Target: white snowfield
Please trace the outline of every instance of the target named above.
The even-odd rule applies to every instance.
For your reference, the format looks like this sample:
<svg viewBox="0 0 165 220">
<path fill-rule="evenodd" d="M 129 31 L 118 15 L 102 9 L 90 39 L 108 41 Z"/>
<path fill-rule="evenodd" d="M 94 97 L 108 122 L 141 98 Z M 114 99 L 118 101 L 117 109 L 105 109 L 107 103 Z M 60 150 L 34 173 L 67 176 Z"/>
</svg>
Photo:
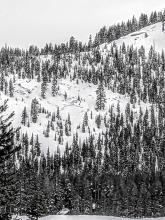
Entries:
<svg viewBox="0 0 165 220">
<path fill-rule="evenodd" d="M 70 81 L 69 75 L 66 79 L 58 79 L 59 93 L 54 97 L 52 97 L 51 90 L 51 84 L 49 84 L 45 99 L 41 99 L 41 83 L 36 82 L 36 79 L 32 80 L 26 79 L 17 79 L 16 75 L 16 81 L 14 85 L 15 89 L 14 98 L 0 94 L 0 104 L 2 100 L 9 99 L 8 106 L 9 104 L 9 111 L 15 111 L 15 114 L 13 123 L 15 127 L 21 126 L 21 132 L 25 133 L 27 132 L 30 139 L 33 132 L 34 138 L 38 133 L 42 151 L 46 152 L 49 146 L 50 153 L 54 153 L 58 149 L 60 149 L 62 153 L 66 142 L 72 143 L 73 135 L 77 132 L 81 143 L 92 133 L 96 138 L 98 134 L 105 131 L 105 127 L 101 125 L 101 128 L 97 129 L 95 122 L 95 118 L 100 112 L 102 119 L 109 114 L 108 112 L 109 108 L 113 106 L 115 112 L 116 111 L 118 102 L 120 104 L 121 112 L 124 113 L 126 105 L 129 101 L 129 97 L 121 95 L 105 88 L 107 103 L 104 111 L 98 112 L 95 110 L 96 92 L 97 86 L 88 83 L 84 83 L 78 80 L 78 84 L 74 81 Z M 65 121 L 70 113 L 71 125 L 71 136 L 66 136 L 64 131 L 63 141 L 62 145 L 58 143 L 58 134 L 55 142 L 55 134 L 59 130 L 56 124 L 54 130 L 50 130 L 49 137 L 46 138 L 43 133 L 47 126 L 48 122 L 52 118 L 45 114 L 41 113 L 39 115 L 37 123 L 30 123 L 30 127 L 25 126 L 21 125 L 21 116 L 24 108 L 26 106 L 28 115 L 30 115 L 31 100 L 37 98 L 42 107 L 52 113 L 57 111 L 57 106 L 59 108 L 62 119 L 63 126 L 65 126 Z M 134 47 L 140 47 L 143 45 L 147 52 L 152 44 L 160 53 L 165 47 L 165 33 L 162 32 L 162 23 L 156 23 L 158 24 L 151 25 L 137 32 L 130 34 L 115 41 L 117 46 L 121 46 L 124 41 L 126 45 L 134 45 Z M 81 124 L 82 126 L 83 118 L 86 111 L 88 115 L 90 132 L 86 127 L 86 132 L 82 134 Z M 136 104 L 135 108 L 130 107 L 134 112 L 134 113 L 138 115 L 140 107 L 143 111 L 150 106 L 141 102 L 140 105 Z M 105 45 L 101 45 L 100 49 L 103 54 L 108 53 L 112 43 L 107 45 L 107 49 L 105 49 Z M 64 97 L 65 91 L 67 95 L 66 101 Z M 92 110 L 92 119 L 90 116 Z M 51 57 L 47 57 L 47 59 L 51 59 Z M 80 100 L 77 99 L 79 95 Z M 31 122 L 30 116 L 29 118 Z"/>
<path fill-rule="evenodd" d="M 116 45 L 118 46 L 122 46 L 123 42 L 127 45 L 133 45 L 136 49 L 136 47 L 139 48 L 142 46 L 144 46 L 146 52 L 148 52 L 149 51 L 151 46 L 154 46 L 155 50 L 161 53 L 163 48 L 164 51 L 165 49 L 165 32 L 162 32 L 162 23 L 160 22 L 157 23 L 152 25 L 150 25 L 138 31 L 125 36 L 115 41 Z M 110 45 L 109 43 L 108 48 L 110 48 L 111 44 Z M 102 47 L 106 44 L 104 44 L 100 46 Z"/>
<path fill-rule="evenodd" d="M 59 93 L 56 97 L 52 97 L 51 92 L 50 85 L 45 99 L 40 98 L 40 83 L 38 83 L 33 80 L 21 80 L 17 79 L 15 85 L 16 97 L 10 98 L 2 94 L 1 97 L 4 100 L 9 98 L 8 104 L 10 112 L 15 111 L 13 123 L 15 127 L 21 126 L 21 132 L 26 133 L 27 131 L 29 139 L 30 139 L 33 132 L 34 138 L 38 133 L 39 137 L 39 141 L 41 144 L 41 148 L 44 153 L 46 153 L 49 146 L 50 153 L 54 153 L 59 147 L 62 154 L 66 141 L 71 145 L 73 138 L 73 134 L 78 133 L 79 139 L 82 143 L 89 135 L 89 131 L 86 126 L 86 132 L 82 134 L 82 129 L 77 127 L 82 125 L 85 112 L 89 113 L 88 114 L 88 122 L 90 130 L 90 133 L 97 137 L 98 134 L 105 131 L 104 122 L 103 122 L 99 130 L 96 126 L 95 121 L 96 115 L 100 114 L 103 120 L 105 115 L 109 117 L 108 109 L 112 106 L 116 113 L 118 102 L 120 103 L 121 112 L 124 112 L 127 104 L 129 101 L 129 97 L 115 93 L 110 90 L 106 89 L 106 97 L 107 101 L 105 110 L 98 112 L 95 109 L 96 96 L 96 92 L 97 86 L 79 81 L 79 85 L 74 81 L 70 82 L 69 79 L 62 79 L 58 81 L 60 89 Z M 65 126 L 65 121 L 70 113 L 71 125 L 71 130 L 72 128 L 71 136 L 66 136 L 64 131 L 64 139 L 63 144 L 58 144 L 58 134 L 55 142 L 55 134 L 58 130 L 58 127 L 55 121 L 55 130 L 50 130 L 49 137 L 46 138 L 43 133 L 47 126 L 48 122 L 51 118 L 50 116 L 48 119 L 47 114 L 40 113 L 38 118 L 37 123 L 30 123 L 30 127 L 21 125 L 21 120 L 22 111 L 26 105 L 28 115 L 30 116 L 31 100 L 36 97 L 40 104 L 47 110 L 52 113 L 57 112 L 57 108 L 59 105 L 60 113 L 62 120 L 63 126 Z M 141 106 L 142 110 L 144 111 L 148 105 L 148 104 L 141 103 L 141 105 L 137 104 L 135 109 L 133 111 L 138 114 Z M 26 92 L 26 89 L 24 89 L 24 94 L 21 93 L 22 88 L 20 88 L 19 84 L 23 85 L 24 88 L 28 88 L 31 92 L 30 94 Z M 67 98 L 68 99 L 64 100 L 64 93 L 67 92 Z M 81 101 L 76 100 L 79 94 Z M 92 120 L 90 116 L 92 110 Z"/>
<path fill-rule="evenodd" d="M 130 220 L 130 218 L 115 217 L 111 216 L 96 216 L 92 215 L 84 216 L 86 215 L 81 216 L 63 215 L 51 215 L 53 216 L 48 216 L 40 218 L 38 219 L 41 220 Z M 142 220 L 165 220 L 165 217 L 160 217 L 162 218 L 142 218 Z M 21 220 L 28 220 L 28 217 L 24 216 L 23 216 L 18 218 Z"/>
<path fill-rule="evenodd" d="M 91 216 L 87 215 L 89 216 L 73 216 L 69 215 L 71 216 L 49 216 L 41 218 L 39 219 L 42 220 L 130 220 L 130 218 L 115 217 L 111 216 L 95 216 L 89 215 Z M 165 218 L 165 217 L 161 217 L 163 218 L 141 218 L 144 220 L 164 220 Z"/>
</svg>

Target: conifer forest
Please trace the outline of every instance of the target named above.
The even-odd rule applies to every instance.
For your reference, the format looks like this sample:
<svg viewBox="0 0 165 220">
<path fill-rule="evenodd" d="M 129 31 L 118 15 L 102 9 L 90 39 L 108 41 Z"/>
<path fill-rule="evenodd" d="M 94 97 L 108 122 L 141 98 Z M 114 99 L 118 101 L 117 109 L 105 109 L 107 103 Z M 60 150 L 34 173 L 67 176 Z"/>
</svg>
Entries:
<svg viewBox="0 0 165 220">
<path fill-rule="evenodd" d="M 141 14 L 139 18 L 134 16 L 126 21 L 106 27 L 102 27 L 93 38 L 90 34 L 88 42 L 84 43 L 77 41 L 72 35 L 67 43 L 56 44 L 48 43 L 42 48 L 31 45 L 28 49 L 16 48 L 5 45 L 0 50 L 0 220 L 11 220 L 13 215 L 27 216 L 31 220 L 51 215 L 55 215 L 65 208 L 69 211 L 69 215 L 99 215 L 136 218 L 149 217 L 165 217 L 165 51 L 165 10 L 153 12 L 149 14 Z"/>
</svg>

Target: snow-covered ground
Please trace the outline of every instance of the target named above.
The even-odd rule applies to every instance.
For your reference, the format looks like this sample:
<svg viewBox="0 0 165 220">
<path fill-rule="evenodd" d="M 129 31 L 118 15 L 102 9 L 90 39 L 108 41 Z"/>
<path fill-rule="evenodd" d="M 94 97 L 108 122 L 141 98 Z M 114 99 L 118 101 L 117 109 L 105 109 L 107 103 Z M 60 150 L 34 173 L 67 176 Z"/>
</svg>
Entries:
<svg viewBox="0 0 165 220">
<path fill-rule="evenodd" d="M 164 51 L 165 49 L 165 32 L 162 32 L 162 23 L 160 22 L 152 25 L 150 25 L 138 31 L 125 36 L 115 41 L 115 42 L 117 46 L 121 46 L 123 43 L 124 42 L 126 46 L 129 45 L 133 45 L 136 49 L 136 47 L 139 48 L 143 45 L 147 53 L 152 45 L 153 47 L 154 45 L 155 50 L 161 53 L 163 48 Z M 107 48 L 109 49 L 111 45 L 110 43 Z M 105 44 L 104 44 L 100 46 L 103 48 Z"/>
<path fill-rule="evenodd" d="M 72 126 L 72 134 L 76 134 L 76 130 L 80 134 L 82 139 L 86 138 L 87 133 L 81 133 L 81 128 L 77 130 L 77 126 L 82 125 L 84 113 L 88 111 L 89 125 L 92 132 L 94 128 L 96 133 L 102 130 L 96 128 L 95 121 L 95 115 L 98 114 L 95 110 L 96 92 L 95 93 L 97 86 L 90 84 L 86 84 L 79 81 L 79 85 L 74 81 L 70 82 L 69 79 L 63 79 L 59 81 L 59 86 L 60 88 L 59 93 L 56 97 L 52 97 L 50 89 L 48 91 L 46 95 L 46 99 L 41 99 L 40 94 L 40 83 L 38 83 L 33 80 L 16 80 L 15 87 L 15 97 L 11 98 L 1 94 L 1 99 L 3 100 L 9 98 L 8 104 L 9 108 L 9 111 L 15 111 L 14 121 L 13 122 L 15 126 L 20 125 L 21 121 L 21 117 L 23 109 L 26 105 L 28 116 L 30 112 L 31 104 L 32 99 L 36 97 L 40 104 L 47 110 L 52 113 L 57 111 L 57 107 L 59 107 L 60 113 L 63 120 L 66 120 L 69 113 L 71 118 Z M 46 151 L 49 146 L 51 152 L 54 152 L 56 149 L 58 144 L 54 141 L 55 131 L 50 131 L 50 136 L 47 138 L 44 137 L 43 132 L 46 128 L 49 118 L 47 118 L 47 114 L 40 113 L 36 124 L 31 123 L 29 127 L 21 125 L 21 131 L 25 133 L 27 132 L 30 139 L 32 132 L 35 135 L 39 134 L 39 140 L 42 145 L 42 150 Z M 110 106 L 114 104 L 114 108 L 118 108 L 117 107 L 118 100 L 121 103 L 123 110 L 129 100 L 129 99 L 114 93 L 110 91 L 106 91 L 107 101 L 105 112 L 101 112 L 102 115 L 104 115 Z M 67 137 L 64 133 L 64 144 L 66 141 L 71 142 L 73 137 L 71 136 Z M 90 120 L 90 116 L 91 110 L 93 113 L 93 118 L 94 119 Z M 64 97 L 65 91 L 67 94 L 67 98 L 65 101 Z M 80 101 L 78 100 L 78 96 L 80 97 Z M 61 146 L 61 150 L 63 149 Z"/>
<path fill-rule="evenodd" d="M 13 120 L 14 126 L 21 126 L 21 132 L 25 133 L 27 132 L 30 139 L 33 132 L 34 138 L 38 133 L 43 152 L 46 152 L 48 147 L 52 153 L 59 148 L 63 151 L 66 142 L 72 143 L 73 134 L 78 133 L 81 143 L 85 138 L 89 136 L 89 130 L 82 134 L 81 126 L 85 112 L 88 113 L 90 133 L 94 134 L 96 136 L 106 129 L 102 125 L 100 129 L 96 128 L 95 119 L 95 115 L 101 114 L 102 118 L 106 115 L 108 115 L 108 111 L 111 106 L 114 106 L 114 111 L 116 111 L 118 102 L 120 104 L 121 112 L 124 112 L 126 106 L 129 101 L 129 97 L 124 96 L 117 93 L 114 93 L 106 88 L 106 95 L 107 101 L 105 110 L 99 113 L 95 110 L 96 92 L 97 86 L 88 83 L 84 83 L 79 80 L 77 85 L 76 81 L 70 81 L 69 76 L 65 79 L 58 79 L 59 90 L 59 94 L 52 98 L 51 89 L 51 85 L 48 86 L 48 90 L 46 94 L 46 99 L 41 99 L 41 83 L 39 83 L 35 80 L 21 79 L 17 79 L 14 85 L 15 89 L 15 94 L 13 99 L 0 93 L 0 101 L 9 98 L 9 111 L 15 111 L 14 122 Z M 55 124 L 55 131 L 51 130 L 48 138 L 44 137 L 43 131 L 46 130 L 47 125 L 51 118 L 46 114 L 40 113 L 38 119 L 37 123 L 30 123 L 30 127 L 21 125 L 21 117 L 23 109 L 26 105 L 28 115 L 30 116 L 31 101 L 36 97 L 40 105 L 52 114 L 53 112 L 57 113 L 57 107 L 59 107 L 60 113 L 62 118 L 63 126 L 65 125 L 65 121 L 70 113 L 72 131 L 71 136 L 64 136 L 64 140 L 63 144 L 59 145 L 57 140 L 54 140 L 57 129 Z M 156 23 L 158 24 L 151 25 L 137 32 L 130 34 L 115 41 L 116 45 L 120 46 L 124 41 L 126 45 L 134 45 L 134 47 L 141 47 L 142 44 L 146 50 L 149 50 L 151 45 L 154 45 L 156 50 L 161 52 L 165 47 L 165 33 L 163 33 L 161 23 Z M 135 108 L 131 107 L 134 112 L 138 114 L 140 107 L 144 111 L 148 105 L 141 102 L 140 105 L 136 104 Z M 105 54 L 105 44 L 100 46 L 101 51 Z M 106 51 L 110 50 L 111 44 L 108 44 Z M 67 95 L 66 101 L 64 97 L 65 91 Z M 92 110 L 93 118 L 89 117 Z M 47 57 L 43 59 L 51 59 L 51 57 Z M 78 95 L 80 98 L 78 101 Z"/>
<path fill-rule="evenodd" d="M 40 218 L 38 219 L 41 220 L 124 220 L 122 219 L 126 220 L 130 220 L 130 218 L 115 217 L 111 216 L 95 216 L 89 215 L 91 216 L 77 216 L 67 215 L 69 216 L 65 215 L 51 215 L 53 216 L 48 216 Z M 161 217 L 163 218 L 143 218 L 143 220 L 165 220 L 165 217 Z M 20 219 L 21 220 L 26 220 L 29 218 L 25 216 L 21 216 L 23 217 L 19 217 Z"/>
<path fill-rule="evenodd" d="M 38 133 L 39 137 L 39 141 L 41 144 L 43 152 L 47 152 L 48 146 L 52 154 L 59 147 L 62 153 L 66 142 L 72 143 L 73 138 L 73 134 L 78 133 L 81 143 L 85 138 L 89 136 L 89 132 L 86 128 L 86 132 L 82 134 L 81 126 L 83 122 L 83 118 L 86 111 L 88 115 L 90 132 L 96 136 L 100 133 L 106 129 L 103 125 L 99 130 L 96 126 L 95 121 L 96 115 L 101 114 L 103 119 L 106 114 L 108 117 L 108 111 L 111 106 L 114 106 L 114 111 L 117 111 L 117 106 L 119 102 L 121 110 L 124 113 L 126 106 L 129 101 L 129 97 L 115 93 L 105 88 L 107 101 L 105 110 L 100 112 L 95 111 L 96 93 L 97 86 L 92 84 L 84 83 L 79 80 L 79 82 L 77 85 L 76 81 L 70 81 L 68 77 L 67 79 L 60 79 L 58 83 L 60 89 L 58 95 L 52 97 L 50 85 L 46 94 L 46 99 L 42 99 L 40 93 L 40 88 L 41 84 L 33 80 L 27 80 L 17 79 L 15 85 L 15 97 L 11 98 L 2 94 L 1 95 L 2 100 L 9 98 L 8 104 L 10 112 L 14 110 L 15 114 L 13 122 L 14 126 L 21 126 L 21 133 L 26 133 L 27 132 L 30 139 L 33 132 L 34 138 Z M 55 130 L 50 130 L 49 137 L 46 138 L 43 133 L 44 130 L 46 130 L 47 125 L 51 118 L 46 114 L 40 113 L 38 118 L 37 123 L 30 123 L 30 127 L 25 126 L 21 125 L 21 115 L 25 105 L 30 119 L 30 114 L 31 102 L 36 97 L 42 108 L 43 107 L 51 113 L 56 112 L 58 106 L 61 114 L 63 126 L 65 126 L 65 121 L 70 113 L 72 136 L 66 136 L 64 131 L 64 141 L 62 145 L 59 145 L 57 139 L 55 142 L 55 133 L 58 129 L 55 124 Z M 132 111 L 138 113 L 141 106 L 137 104 L 135 109 Z M 148 105 L 143 103 L 141 103 L 142 110 L 145 110 Z M 67 97 L 65 101 L 64 97 L 65 92 L 67 93 Z M 80 97 L 80 101 L 78 100 L 78 96 Z M 92 120 L 91 117 L 91 110 L 92 112 Z"/>
</svg>

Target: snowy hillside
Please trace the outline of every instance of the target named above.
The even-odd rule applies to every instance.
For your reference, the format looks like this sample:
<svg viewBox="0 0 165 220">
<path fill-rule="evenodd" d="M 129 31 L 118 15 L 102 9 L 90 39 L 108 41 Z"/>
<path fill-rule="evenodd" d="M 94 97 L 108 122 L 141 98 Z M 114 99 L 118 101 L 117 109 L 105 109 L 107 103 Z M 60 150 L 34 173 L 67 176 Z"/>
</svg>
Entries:
<svg viewBox="0 0 165 220">
<path fill-rule="evenodd" d="M 16 48 L 3 47 L 0 51 L 0 200 L 0 219 L 8 219 L 15 214 L 21 215 L 22 220 L 32 219 L 49 220 L 121 220 L 125 217 L 133 219 L 152 218 L 163 220 L 165 215 L 165 62 L 165 9 L 164 12 L 152 12 L 149 18 L 146 14 L 141 14 L 139 21 L 134 17 L 127 22 L 100 29 L 93 40 L 91 35 L 87 44 L 78 41 L 72 36 L 66 44 L 57 45 L 47 44 L 41 49 L 31 45 L 27 50 Z"/>
<path fill-rule="evenodd" d="M 70 81 L 68 77 L 68 79 L 62 79 L 58 81 L 59 89 L 58 94 L 52 98 L 50 85 L 48 90 L 46 99 L 42 99 L 40 95 L 41 85 L 37 82 L 33 80 L 28 80 L 16 79 L 16 83 L 14 84 L 15 90 L 15 97 L 10 98 L 1 93 L 1 99 L 4 100 L 9 98 L 8 104 L 9 108 L 8 111 L 15 111 L 15 114 L 13 123 L 15 127 L 21 126 L 21 133 L 27 133 L 30 138 L 33 132 L 34 137 L 39 134 L 39 142 L 41 143 L 42 149 L 45 153 L 49 147 L 51 154 L 59 148 L 62 153 L 64 148 L 67 141 L 71 145 L 73 138 L 72 134 L 73 136 L 77 131 L 81 142 L 87 137 L 89 136 L 89 132 L 97 137 L 99 133 L 105 132 L 105 128 L 103 125 L 99 130 L 96 126 L 95 121 L 95 117 L 100 113 L 102 117 L 109 116 L 108 110 L 112 107 L 117 113 L 117 105 L 119 104 L 121 107 L 121 112 L 124 113 L 127 103 L 129 103 L 129 97 L 115 93 L 107 89 L 106 90 L 106 97 L 107 101 L 105 110 L 100 112 L 95 111 L 96 96 L 96 92 L 97 86 L 79 80 L 77 85 L 76 81 Z M 58 141 L 55 141 L 55 135 L 59 127 L 55 127 L 55 129 L 50 131 L 49 137 L 44 137 L 43 131 L 46 130 L 47 125 L 51 118 L 52 113 L 55 112 L 56 114 L 58 106 L 59 108 L 61 117 L 64 125 L 69 113 L 71 121 L 72 125 L 71 124 L 72 135 L 67 137 L 64 133 L 64 141 L 62 144 L 58 144 Z M 21 125 L 21 117 L 24 107 L 26 107 L 29 116 L 30 112 L 31 102 L 35 97 L 43 108 L 50 113 L 43 114 L 39 114 L 38 120 L 36 124 L 32 123 L 31 122 L 30 127 Z M 80 125 L 82 124 L 85 112 L 87 112 L 89 120 L 89 125 L 90 131 L 88 130 L 84 133 L 82 133 Z M 133 111 L 137 115 L 141 107 L 137 104 Z M 143 112 L 149 104 L 142 103 L 141 106 Z M 67 97 L 65 100 L 65 93 L 67 93 Z M 91 120 L 91 111 L 93 115 Z"/>
<path fill-rule="evenodd" d="M 95 123 L 95 119 L 98 114 L 101 114 L 102 118 L 108 117 L 108 111 L 112 106 L 116 112 L 118 103 L 120 105 L 121 111 L 124 113 L 127 103 L 129 103 L 129 97 L 125 95 L 121 95 L 106 88 L 105 87 L 107 101 L 105 110 L 98 113 L 95 109 L 97 84 L 96 86 L 91 83 L 86 83 L 81 80 L 70 80 L 70 76 L 67 76 L 66 79 L 59 79 L 58 82 L 59 89 L 58 94 L 54 97 L 52 97 L 51 90 L 51 85 L 48 86 L 48 90 L 46 95 L 46 99 L 42 99 L 40 94 L 41 92 L 41 83 L 40 83 L 33 79 L 18 79 L 17 74 L 16 76 L 14 85 L 15 95 L 12 99 L 2 93 L 0 98 L 3 100 L 9 98 L 9 102 L 8 103 L 10 111 L 15 110 L 14 126 L 21 126 L 21 133 L 27 133 L 30 138 L 33 132 L 34 137 L 39 134 L 39 142 L 41 143 L 42 149 L 45 153 L 47 151 L 48 147 L 52 153 L 58 149 L 63 152 L 66 141 L 71 145 L 73 138 L 73 134 L 78 133 L 80 142 L 88 138 L 89 134 L 94 134 L 96 138 L 99 133 L 105 132 L 105 127 L 101 126 L 98 130 Z M 162 32 L 161 23 L 156 23 L 158 24 L 151 25 L 137 32 L 128 35 L 118 40 L 114 41 L 119 48 L 124 42 L 126 45 L 132 45 L 139 48 L 143 45 L 147 52 L 149 50 L 151 45 L 154 45 L 156 50 L 161 51 L 165 48 L 165 33 Z M 64 125 L 69 113 L 72 122 L 71 129 L 71 136 L 64 136 L 64 140 L 60 143 L 54 138 L 59 128 L 55 125 L 54 129 L 50 131 L 49 137 L 45 137 L 43 133 L 46 129 L 51 117 L 52 113 L 56 113 L 58 106 L 62 119 Z M 37 124 L 31 123 L 29 127 L 21 125 L 21 115 L 25 106 L 29 115 L 31 104 L 33 98 L 37 99 L 41 107 L 44 107 L 47 112 L 46 114 L 39 114 Z M 83 121 L 83 116 L 87 112 L 89 120 L 88 132 L 82 133 L 81 129 L 81 125 Z M 143 112 L 148 105 L 148 104 L 141 103 L 141 105 L 136 104 L 133 109 L 134 113 L 138 115 L 141 106 Z M 108 54 L 113 43 L 106 45 L 106 49 L 104 51 L 105 45 L 100 45 L 100 51 L 102 55 Z M 74 68 L 78 65 L 77 62 L 73 61 L 71 72 L 72 76 Z M 46 57 L 42 57 L 42 61 L 51 60 L 52 57 L 50 55 Z M 82 52 L 81 57 L 83 61 L 84 54 Z M 91 118 L 90 116 L 92 111 L 93 117 Z M 91 68 L 89 65 L 85 68 Z M 68 97 L 64 97 L 66 93 Z"/>
<path fill-rule="evenodd" d="M 132 45 L 136 48 L 140 48 L 142 45 L 145 49 L 147 53 L 149 51 L 151 46 L 155 47 L 155 50 L 161 53 L 163 49 L 164 51 L 165 49 L 165 32 L 162 32 L 162 23 L 160 22 L 157 23 L 152 25 L 150 25 L 136 32 L 134 32 L 126 36 L 122 37 L 118 40 L 114 41 L 118 47 L 122 46 L 123 42 L 127 45 Z M 111 48 L 109 47 L 114 43 L 110 43 L 107 48 Z M 101 45 L 101 49 L 103 46 L 105 45 Z"/>
</svg>

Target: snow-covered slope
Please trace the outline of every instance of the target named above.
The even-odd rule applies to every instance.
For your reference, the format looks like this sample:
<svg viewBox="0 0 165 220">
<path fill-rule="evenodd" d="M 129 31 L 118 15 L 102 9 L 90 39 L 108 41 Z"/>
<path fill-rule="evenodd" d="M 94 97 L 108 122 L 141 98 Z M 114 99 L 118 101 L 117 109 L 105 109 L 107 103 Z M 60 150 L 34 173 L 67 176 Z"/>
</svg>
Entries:
<svg viewBox="0 0 165 220">
<path fill-rule="evenodd" d="M 9 111 L 15 111 L 14 126 L 21 126 L 21 133 L 28 133 L 29 139 L 34 133 L 34 138 L 38 133 L 43 152 L 46 152 L 48 147 L 52 153 L 59 148 L 63 151 L 66 142 L 72 143 L 73 138 L 73 134 L 78 133 L 80 143 L 92 133 L 96 138 L 100 132 L 101 133 L 105 131 L 105 127 L 103 126 L 99 129 L 96 127 L 95 120 L 96 115 L 101 114 L 103 120 L 109 114 L 108 111 L 110 107 L 114 106 L 114 110 L 116 111 L 118 103 L 120 104 L 121 112 L 124 112 L 126 106 L 130 99 L 128 97 L 114 93 L 111 90 L 105 89 L 107 101 L 105 110 L 100 112 L 95 111 L 96 91 L 97 86 L 87 83 L 85 83 L 80 80 L 70 80 L 69 76 L 64 79 L 58 79 L 59 91 L 55 97 L 52 97 L 51 90 L 51 85 L 49 84 L 47 93 L 46 94 L 46 99 L 41 99 L 41 83 L 39 83 L 35 80 L 25 79 L 18 79 L 16 75 L 16 80 L 14 85 L 15 89 L 15 94 L 13 98 L 1 94 L 0 98 L 3 100 L 9 98 Z M 151 45 L 154 45 L 156 50 L 161 52 L 165 47 L 165 33 L 163 33 L 161 23 L 156 23 L 158 24 L 151 25 L 137 32 L 130 34 L 115 41 L 117 46 L 121 46 L 124 41 L 126 45 L 132 45 L 139 48 L 143 45 L 147 52 L 149 50 Z M 65 127 L 65 121 L 70 113 L 71 123 L 71 136 L 66 136 L 64 133 L 64 141 L 60 145 L 54 135 L 58 133 L 58 128 L 55 122 L 55 129 L 50 131 L 49 137 L 44 137 L 43 131 L 46 130 L 47 125 L 52 113 L 57 111 L 57 107 L 59 107 L 63 125 Z M 23 109 L 26 106 L 28 114 L 30 115 L 31 101 L 36 97 L 40 105 L 46 109 L 49 113 L 47 114 L 40 113 L 38 119 L 37 123 L 30 123 L 30 127 L 21 125 L 21 117 Z M 86 132 L 82 134 L 81 124 L 82 126 L 83 118 L 86 111 L 89 119 L 89 126 L 90 130 L 86 130 Z M 140 107 L 144 110 L 149 106 L 141 101 L 140 105 L 132 106 L 131 107 L 134 112 L 138 114 Z M 107 45 L 106 51 L 108 51 L 113 43 Z M 104 51 L 105 45 L 101 45 L 100 49 Z M 64 94 L 67 93 L 67 97 L 65 100 Z M 51 60 L 50 56 L 46 58 L 43 58 Z M 93 115 L 91 116 L 91 110 Z"/>
<path fill-rule="evenodd" d="M 162 32 L 162 23 L 160 22 L 146 27 L 138 31 L 125 36 L 115 41 L 115 42 L 117 46 L 121 46 L 123 43 L 123 41 L 126 45 L 132 45 L 135 47 L 139 48 L 143 45 L 147 53 L 152 45 L 153 47 L 154 45 L 155 50 L 161 53 L 163 48 L 164 51 L 165 49 L 165 32 Z M 108 45 L 108 48 L 111 48 L 110 47 L 112 43 Z M 101 45 L 102 48 L 105 45 Z"/>
<path fill-rule="evenodd" d="M 99 129 L 96 127 L 95 120 L 96 115 L 101 114 L 103 119 L 106 114 L 108 117 L 108 111 L 111 106 L 114 106 L 114 111 L 116 111 L 118 103 L 120 104 L 121 108 L 121 112 L 124 112 L 126 105 L 129 101 L 129 97 L 124 96 L 117 93 L 114 93 L 106 88 L 106 96 L 107 100 L 106 107 L 104 111 L 98 112 L 95 109 L 96 96 L 96 92 L 97 86 L 92 84 L 84 83 L 79 80 L 78 85 L 76 81 L 70 81 L 69 78 L 59 80 L 59 92 L 57 96 L 53 97 L 52 98 L 50 84 L 46 95 L 46 99 L 42 99 L 40 93 L 41 88 L 41 84 L 33 80 L 28 80 L 16 79 L 15 88 L 15 97 L 10 98 L 1 93 L 1 100 L 9 99 L 8 104 L 10 112 L 14 110 L 15 114 L 13 122 L 14 126 L 21 126 L 21 133 L 28 133 L 29 139 L 33 132 L 34 138 L 38 133 L 39 137 L 39 142 L 41 143 L 42 149 L 45 153 L 49 147 L 51 153 L 57 150 L 58 146 L 62 152 L 66 142 L 72 143 L 73 138 L 73 134 L 77 132 L 82 143 L 85 138 L 89 136 L 89 132 L 87 129 L 85 133 L 82 133 L 81 128 L 82 123 L 85 112 L 89 113 L 88 114 L 90 133 L 96 136 L 103 131 L 105 131 L 105 127 L 103 126 Z M 65 125 L 65 121 L 70 113 L 72 134 L 71 136 L 64 136 L 64 140 L 63 144 L 59 145 L 57 141 L 54 140 L 55 134 L 59 128 L 55 126 L 55 130 L 51 130 L 49 137 L 44 137 L 43 131 L 46 130 L 47 125 L 51 117 L 46 114 L 40 113 L 38 119 L 37 123 L 30 123 L 30 127 L 25 126 L 21 125 L 21 115 L 24 108 L 26 105 L 28 116 L 30 116 L 31 101 L 36 97 L 42 108 L 43 107 L 52 114 L 53 112 L 57 113 L 57 107 L 59 107 L 60 113 L 62 120 L 63 125 Z M 136 109 L 135 107 L 134 112 L 139 112 L 140 107 L 137 103 Z M 141 107 L 144 111 L 147 106 L 147 104 L 142 103 Z M 67 93 L 67 97 L 65 101 L 64 97 L 65 92 Z M 91 120 L 91 110 L 93 115 Z M 80 97 L 80 101 L 78 100 L 78 96 Z"/>
<path fill-rule="evenodd" d="M 41 218 L 41 220 L 124 220 L 122 219 L 126 220 L 130 220 L 130 218 L 113 217 L 111 217 L 113 216 L 49 216 Z M 165 218 L 145 218 L 142 220 L 164 220 Z"/>
<path fill-rule="evenodd" d="M 38 219 L 43 220 L 90 220 L 88 219 L 93 220 L 124 220 L 122 219 L 126 220 L 130 220 L 130 218 L 113 217 L 111 216 L 90 216 L 92 215 L 88 216 L 70 216 L 72 215 L 68 216 L 64 215 L 63 216 L 59 215 L 61 216 L 55 215 L 51 215 L 53 216 L 48 216 L 40 218 Z M 143 218 L 143 220 L 164 220 L 165 218 L 163 217 L 161 218 Z M 24 216 L 23 217 L 19 217 L 20 219 L 21 220 L 27 220 L 28 218 Z"/>
</svg>

